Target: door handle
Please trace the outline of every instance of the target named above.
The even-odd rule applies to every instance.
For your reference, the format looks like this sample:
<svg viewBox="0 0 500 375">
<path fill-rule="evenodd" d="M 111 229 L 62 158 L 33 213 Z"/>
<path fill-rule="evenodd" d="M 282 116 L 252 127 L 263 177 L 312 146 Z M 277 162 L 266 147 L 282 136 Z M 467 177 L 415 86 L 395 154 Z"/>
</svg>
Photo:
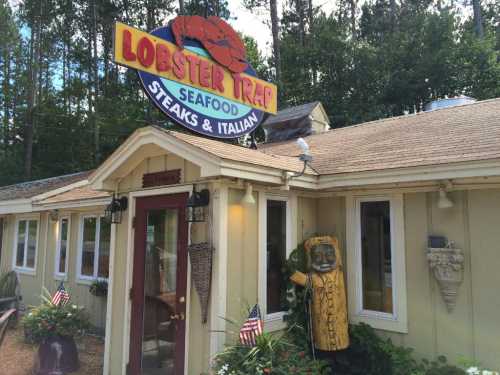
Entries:
<svg viewBox="0 0 500 375">
<path fill-rule="evenodd" d="M 183 321 L 185 320 L 185 316 L 184 313 L 179 313 L 181 314 L 175 314 L 170 316 L 170 319 L 173 320 L 178 320 Z"/>
</svg>

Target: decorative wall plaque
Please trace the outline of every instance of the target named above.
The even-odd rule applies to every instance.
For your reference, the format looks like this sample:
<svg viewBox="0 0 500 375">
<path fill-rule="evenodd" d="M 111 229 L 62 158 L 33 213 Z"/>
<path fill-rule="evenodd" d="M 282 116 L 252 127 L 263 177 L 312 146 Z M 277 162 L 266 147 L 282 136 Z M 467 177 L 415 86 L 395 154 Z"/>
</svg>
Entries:
<svg viewBox="0 0 500 375">
<path fill-rule="evenodd" d="M 451 247 L 445 248 L 428 248 L 427 259 L 434 276 L 438 283 L 442 297 L 446 305 L 448 312 L 452 312 L 455 307 L 459 287 L 463 281 L 464 259 L 462 250 Z"/>
<path fill-rule="evenodd" d="M 176 184 L 180 183 L 181 175 L 181 169 L 176 169 L 174 170 L 169 170 L 160 172 L 152 173 L 148 173 L 143 175 L 143 188 L 153 187 L 160 186 Z"/>
</svg>

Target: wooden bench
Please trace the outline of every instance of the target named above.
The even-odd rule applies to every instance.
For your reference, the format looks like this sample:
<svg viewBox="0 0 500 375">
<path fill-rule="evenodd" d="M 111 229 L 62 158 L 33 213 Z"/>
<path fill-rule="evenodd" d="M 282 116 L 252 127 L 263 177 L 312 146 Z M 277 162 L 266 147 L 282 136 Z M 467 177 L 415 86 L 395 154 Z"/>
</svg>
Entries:
<svg viewBox="0 0 500 375">
<path fill-rule="evenodd" d="M 9 320 L 9 319 L 12 315 L 16 313 L 16 309 L 9 309 L 0 316 L 0 348 L 1 350 L 3 340 L 8 326 Z"/>
<path fill-rule="evenodd" d="M 16 310 L 16 319 L 18 314 L 20 302 L 22 298 L 20 294 L 20 288 L 19 281 L 17 275 L 15 271 L 11 271 L 0 276 L 0 314 L 5 311 L 12 309 Z"/>
</svg>

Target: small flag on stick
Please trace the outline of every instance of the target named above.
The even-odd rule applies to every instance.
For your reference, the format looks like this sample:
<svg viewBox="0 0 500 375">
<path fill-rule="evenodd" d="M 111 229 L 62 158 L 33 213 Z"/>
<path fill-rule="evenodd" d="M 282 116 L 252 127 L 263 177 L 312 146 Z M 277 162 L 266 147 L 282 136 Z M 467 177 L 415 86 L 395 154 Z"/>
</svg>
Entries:
<svg viewBox="0 0 500 375">
<path fill-rule="evenodd" d="M 247 319 L 240 330 L 239 334 L 241 343 L 246 346 L 253 347 L 256 345 L 256 337 L 262 335 L 263 331 L 263 323 L 259 306 L 256 304 L 252 309 Z"/>
<path fill-rule="evenodd" d="M 51 301 L 53 305 L 59 306 L 63 306 L 67 304 L 70 299 L 70 298 L 69 294 L 64 287 L 62 280 L 58 288 L 54 294 Z"/>
</svg>

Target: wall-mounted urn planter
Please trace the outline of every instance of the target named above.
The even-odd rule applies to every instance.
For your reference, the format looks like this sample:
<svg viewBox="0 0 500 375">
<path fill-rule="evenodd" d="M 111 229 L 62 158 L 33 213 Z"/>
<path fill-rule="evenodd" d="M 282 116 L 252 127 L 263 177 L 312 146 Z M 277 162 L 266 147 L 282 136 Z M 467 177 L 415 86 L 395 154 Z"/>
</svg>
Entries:
<svg viewBox="0 0 500 375">
<path fill-rule="evenodd" d="M 446 248 L 428 248 L 427 258 L 431 269 L 440 289 L 442 297 L 447 307 L 448 312 L 452 312 L 455 307 L 459 288 L 463 280 L 464 258 L 462 250 L 450 247 Z"/>
</svg>

